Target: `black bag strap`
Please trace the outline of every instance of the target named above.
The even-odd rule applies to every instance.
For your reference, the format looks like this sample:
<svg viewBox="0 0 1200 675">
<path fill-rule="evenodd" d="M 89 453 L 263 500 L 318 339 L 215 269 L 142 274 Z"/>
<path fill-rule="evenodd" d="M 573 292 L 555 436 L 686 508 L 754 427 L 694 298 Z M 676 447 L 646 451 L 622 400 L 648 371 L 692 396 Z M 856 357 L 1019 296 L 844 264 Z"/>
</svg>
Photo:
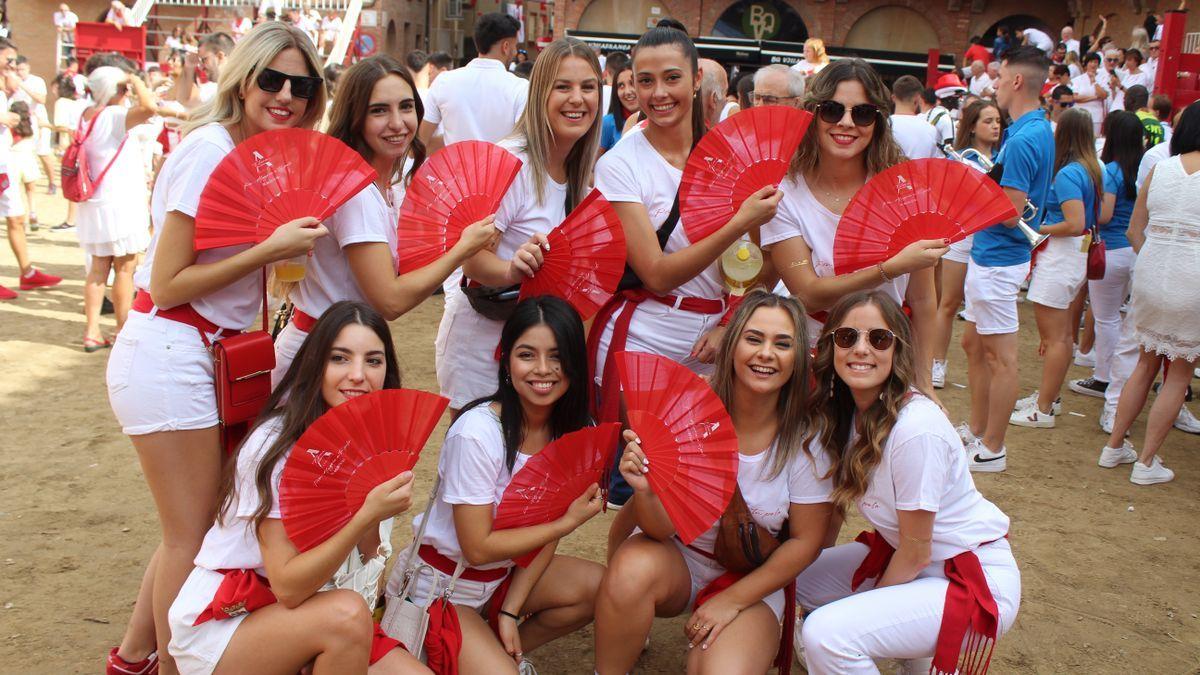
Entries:
<svg viewBox="0 0 1200 675">
<path fill-rule="evenodd" d="M 680 202 L 679 193 L 677 192 L 670 212 L 665 220 L 656 231 L 657 240 L 660 248 L 664 250 L 667 242 L 678 225 L 680 214 Z M 643 283 L 632 268 L 627 262 L 621 279 L 617 287 L 619 291 L 643 287 Z"/>
</svg>

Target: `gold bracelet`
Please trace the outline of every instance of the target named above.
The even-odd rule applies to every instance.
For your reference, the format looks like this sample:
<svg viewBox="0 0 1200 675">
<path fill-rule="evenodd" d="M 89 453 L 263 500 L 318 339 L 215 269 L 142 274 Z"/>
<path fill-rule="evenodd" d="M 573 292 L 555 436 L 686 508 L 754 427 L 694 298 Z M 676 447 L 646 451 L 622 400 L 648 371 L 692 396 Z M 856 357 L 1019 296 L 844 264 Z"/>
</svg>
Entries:
<svg viewBox="0 0 1200 675">
<path fill-rule="evenodd" d="M 801 260 L 795 261 L 789 264 L 789 269 L 794 268 L 801 267 L 809 264 L 809 260 L 805 259 Z"/>
<path fill-rule="evenodd" d="M 889 277 L 882 266 L 882 262 L 877 263 L 876 267 L 884 283 L 891 283 L 893 280 L 893 278 Z"/>
</svg>

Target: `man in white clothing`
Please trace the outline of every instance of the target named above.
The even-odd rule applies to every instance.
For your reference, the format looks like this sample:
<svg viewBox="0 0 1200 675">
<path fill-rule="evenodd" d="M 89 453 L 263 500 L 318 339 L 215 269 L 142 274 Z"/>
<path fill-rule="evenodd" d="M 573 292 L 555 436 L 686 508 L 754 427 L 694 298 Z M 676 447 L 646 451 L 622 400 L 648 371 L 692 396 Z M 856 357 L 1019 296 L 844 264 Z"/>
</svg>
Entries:
<svg viewBox="0 0 1200 675">
<path fill-rule="evenodd" d="M 48 89 L 45 81 L 42 77 L 32 74 L 28 60 L 24 55 L 17 57 L 15 64 L 17 74 L 20 79 L 19 89 L 10 96 L 10 101 L 25 101 L 30 108 L 34 142 L 34 151 L 48 181 L 48 193 L 53 194 L 57 191 L 54 181 L 53 150 L 51 141 L 52 125 L 46 105 Z M 32 213 L 32 201 L 30 201 L 31 222 L 35 222 Z"/>
<path fill-rule="evenodd" d="M 922 83 L 913 75 L 905 75 L 898 78 L 893 85 L 892 96 L 894 111 L 890 118 L 893 135 L 907 159 L 933 158 L 942 156 L 939 147 L 939 135 L 934 126 L 918 116 L 918 108 L 923 88 Z"/>
<path fill-rule="evenodd" d="M 234 46 L 234 39 L 226 33 L 218 32 L 207 35 L 200 41 L 197 52 L 185 54 L 182 72 L 176 82 L 174 99 L 182 104 L 186 109 L 191 110 L 215 97 L 220 70 Z M 196 82 L 196 70 L 202 67 L 207 81 L 202 84 Z"/>
<path fill-rule="evenodd" d="M 78 17 L 70 8 L 66 3 L 62 3 L 53 15 L 54 24 L 59 35 L 63 42 L 68 43 L 73 43 Z"/>
<path fill-rule="evenodd" d="M 505 13 L 489 13 L 477 19 L 474 39 L 479 56 L 463 67 L 440 75 L 432 84 L 427 94 L 425 114 L 418 135 L 427 146 L 438 128 L 442 129 L 445 144 L 468 140 L 499 141 L 511 132 L 524 109 L 528 93 L 528 82 L 510 73 L 506 68 L 517 52 L 516 39 L 521 24 Z"/>
<path fill-rule="evenodd" d="M 1023 35 L 1026 43 L 1035 46 L 1048 55 L 1054 50 L 1054 43 L 1051 37 L 1046 33 L 1034 27 L 1029 27 L 1017 32 Z"/>
<path fill-rule="evenodd" d="M 989 98 L 993 95 L 992 84 L 992 78 L 987 74 L 985 64 L 980 60 L 974 60 L 970 67 L 970 80 L 968 88 L 971 94 L 984 98 Z"/>
<path fill-rule="evenodd" d="M 1074 33 L 1073 26 L 1069 25 L 1063 27 L 1060 34 L 1061 38 L 1061 42 L 1065 47 L 1067 52 L 1073 52 L 1078 56 L 1082 56 L 1080 53 L 1080 41 L 1074 38 Z"/>
</svg>

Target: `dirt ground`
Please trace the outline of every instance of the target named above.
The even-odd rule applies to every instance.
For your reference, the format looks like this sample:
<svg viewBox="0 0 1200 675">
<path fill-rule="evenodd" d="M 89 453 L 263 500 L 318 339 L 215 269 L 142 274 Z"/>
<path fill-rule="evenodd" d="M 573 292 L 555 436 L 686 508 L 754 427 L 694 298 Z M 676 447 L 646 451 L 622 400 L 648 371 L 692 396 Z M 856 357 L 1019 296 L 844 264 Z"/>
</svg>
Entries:
<svg viewBox="0 0 1200 675">
<path fill-rule="evenodd" d="M 124 630 L 145 562 L 159 538 L 154 511 L 131 445 L 119 430 L 108 405 L 104 382 L 106 351 L 88 355 L 81 350 L 83 259 L 73 232 L 51 233 L 44 229 L 29 236 L 35 263 L 66 280 L 57 288 L 26 293 L 0 307 L 0 496 L 0 672 L 95 673 Z M 1055 430 L 1010 429 L 1008 472 L 976 477 L 980 490 L 1012 517 L 1011 542 L 1024 576 L 1023 602 L 1014 630 L 998 643 L 993 673 L 1200 673 L 1200 544 L 1192 530 L 1200 519 L 1200 439 L 1173 430 L 1161 454 L 1179 477 L 1172 483 L 1147 488 L 1130 484 L 1127 468 L 1107 470 L 1095 465 L 1105 438 L 1097 426 L 1100 401 L 1065 392 L 1065 412 Z M 441 297 L 435 297 L 392 325 L 406 386 L 436 391 L 432 341 L 441 312 Z M 589 628 L 529 655 L 542 674 L 591 672 L 592 632 Z M 668 673 L 683 671 L 685 645 L 681 619 L 656 621 L 651 646 L 638 665 L 637 672 Z M 610 514 L 596 518 L 565 541 L 559 550 L 601 561 Z M 949 384 L 941 396 L 959 421 L 967 410 L 964 357 L 957 345 L 951 349 Z M 1034 389 L 1039 372 L 1031 308 L 1022 306 L 1022 394 Z M 423 495 L 433 474 L 444 423 L 434 434 L 417 473 Z M 66 203 L 38 191 L 37 209 L 46 224 L 62 222 Z M 17 269 L 7 246 L 0 246 L 0 283 L 15 288 Z M 396 528 L 395 543 L 403 546 L 410 532 L 407 518 Z M 842 530 L 843 541 L 863 528 L 857 517 Z M 1143 422 L 1133 429 L 1133 442 L 1141 443 Z M 1070 377 L 1086 377 L 1085 370 L 1073 366 Z"/>
</svg>

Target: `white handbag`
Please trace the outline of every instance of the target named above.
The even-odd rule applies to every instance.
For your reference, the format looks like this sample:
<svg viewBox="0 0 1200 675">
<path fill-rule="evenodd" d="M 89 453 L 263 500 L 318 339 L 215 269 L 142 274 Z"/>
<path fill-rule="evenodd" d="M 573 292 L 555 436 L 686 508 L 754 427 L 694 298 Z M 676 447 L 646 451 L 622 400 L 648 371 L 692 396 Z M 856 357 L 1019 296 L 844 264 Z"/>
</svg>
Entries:
<svg viewBox="0 0 1200 675">
<path fill-rule="evenodd" d="M 353 590 L 364 598 L 369 610 L 374 611 L 380 595 L 379 582 L 393 551 L 390 540 L 394 524 L 393 518 L 380 522 L 379 529 L 380 542 L 374 556 L 364 562 L 363 556 L 355 549 L 334 575 L 332 579 L 322 590 L 343 589 Z"/>
</svg>

